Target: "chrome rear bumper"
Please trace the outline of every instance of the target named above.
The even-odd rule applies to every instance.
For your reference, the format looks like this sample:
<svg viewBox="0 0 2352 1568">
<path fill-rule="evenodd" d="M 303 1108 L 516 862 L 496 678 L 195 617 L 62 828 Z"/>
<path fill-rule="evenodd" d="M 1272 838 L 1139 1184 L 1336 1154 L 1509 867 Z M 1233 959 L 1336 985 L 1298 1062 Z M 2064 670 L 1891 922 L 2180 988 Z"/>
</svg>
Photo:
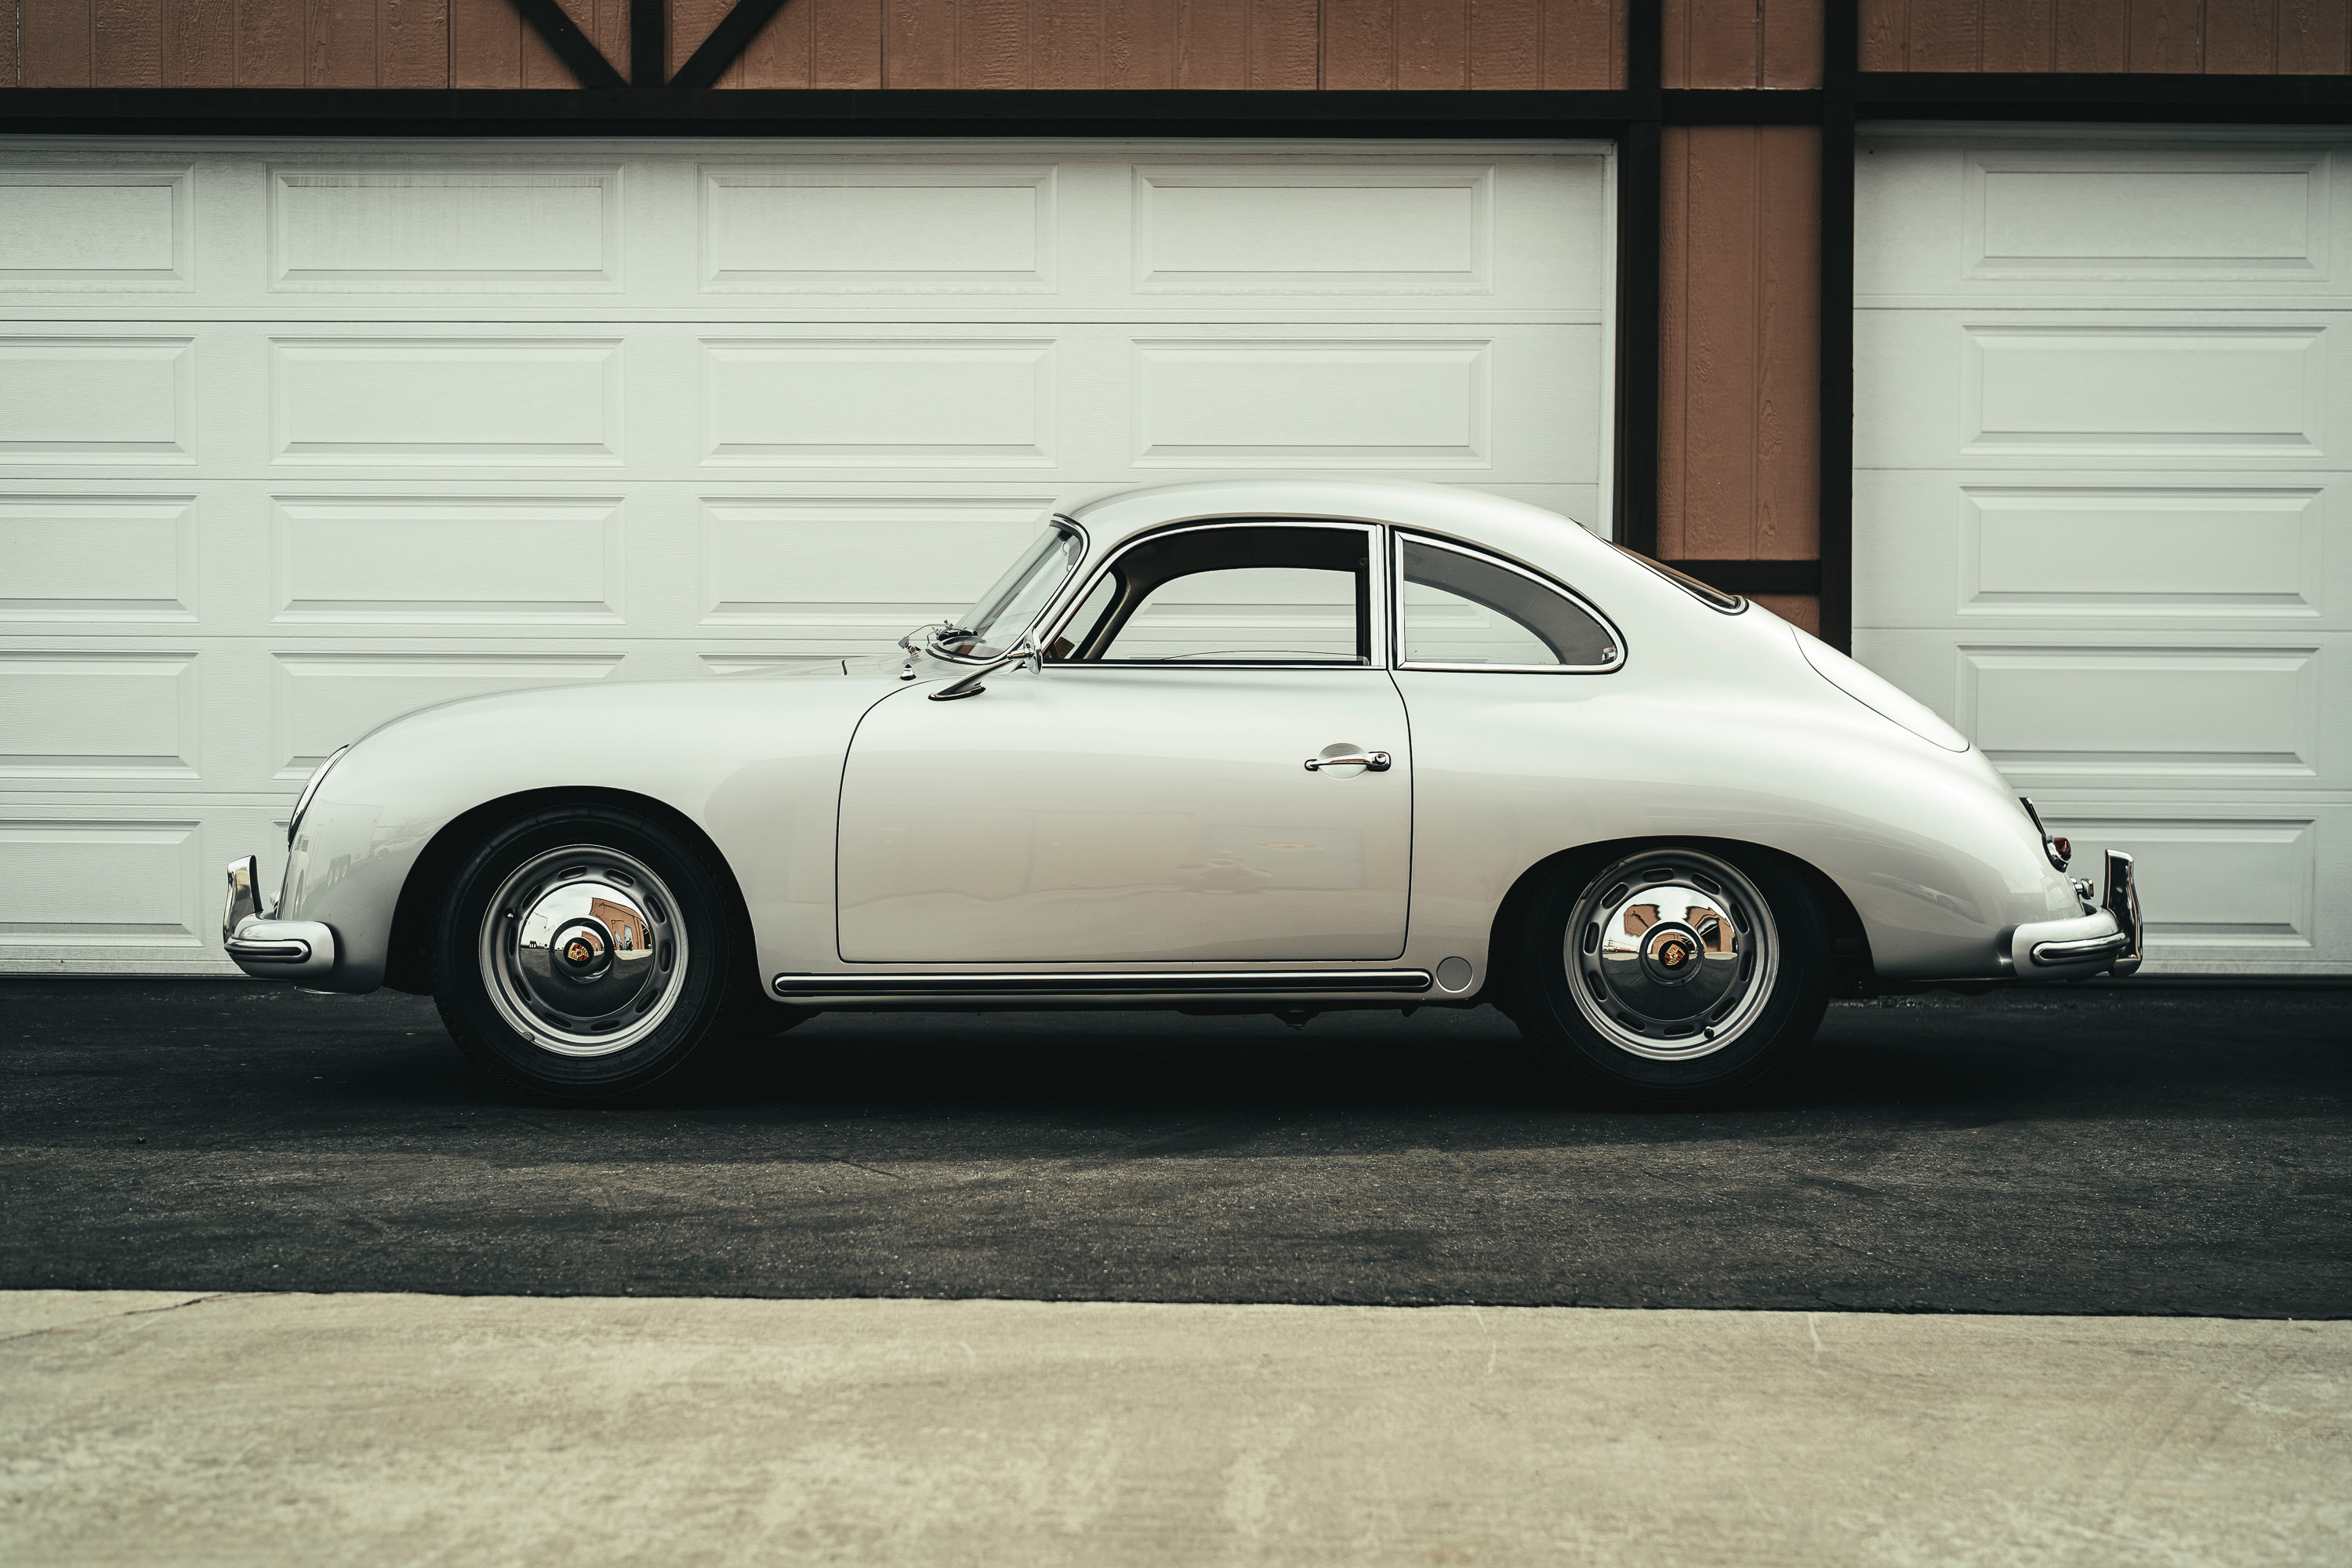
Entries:
<svg viewBox="0 0 2352 1568">
<path fill-rule="evenodd" d="M 2143 962 L 2143 921 L 2137 895 L 2134 858 L 2127 853 L 2111 848 L 2105 852 L 2106 874 L 2103 905 L 2129 940 L 2109 972 L 2121 978 L 2136 973 Z"/>
<path fill-rule="evenodd" d="M 2011 956 L 2014 973 L 2025 979 L 2082 979 L 2106 973 L 2121 978 L 2137 972 L 2143 961 L 2143 922 L 2138 900 L 2133 857 L 2124 851 L 2109 849 L 2105 854 L 2105 882 L 2098 910 L 2073 919 L 2032 923 L 2016 928 L 2011 939 Z"/>
<path fill-rule="evenodd" d="M 325 974 L 335 967 L 336 945 L 333 931 L 320 922 L 269 920 L 262 913 L 257 858 L 249 855 L 231 863 L 226 871 L 227 889 L 223 918 L 223 943 L 228 957 L 247 973 L 257 977 L 299 980 Z"/>
</svg>

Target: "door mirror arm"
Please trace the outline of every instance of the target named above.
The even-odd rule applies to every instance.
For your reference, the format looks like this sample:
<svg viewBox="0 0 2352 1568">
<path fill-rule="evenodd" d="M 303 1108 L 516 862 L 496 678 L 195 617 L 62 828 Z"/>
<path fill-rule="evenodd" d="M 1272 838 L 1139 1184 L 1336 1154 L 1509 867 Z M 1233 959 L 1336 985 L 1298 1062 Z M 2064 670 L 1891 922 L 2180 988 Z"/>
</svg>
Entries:
<svg viewBox="0 0 2352 1568">
<path fill-rule="evenodd" d="M 928 694 L 929 700 L 935 701 L 953 700 L 979 694 L 985 689 L 983 683 L 986 679 L 1010 667 L 1037 658 L 1042 667 L 1038 647 L 1032 635 L 1024 633 L 1009 650 L 978 669 Z"/>
</svg>

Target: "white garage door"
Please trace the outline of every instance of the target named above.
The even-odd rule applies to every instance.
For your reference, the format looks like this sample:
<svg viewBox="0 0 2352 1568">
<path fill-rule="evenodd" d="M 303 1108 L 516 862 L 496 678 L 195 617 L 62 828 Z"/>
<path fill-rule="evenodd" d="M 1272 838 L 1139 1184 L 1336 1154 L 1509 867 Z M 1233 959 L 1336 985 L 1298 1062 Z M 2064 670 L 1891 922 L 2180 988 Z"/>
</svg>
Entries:
<svg viewBox="0 0 2352 1568">
<path fill-rule="evenodd" d="M 0 971 L 218 971 L 217 868 L 250 849 L 274 876 L 291 793 L 332 747 L 404 709 L 464 694 L 551 682 L 725 676 L 796 656 L 870 649 L 970 601 L 1057 499 L 1091 486 L 1235 470 L 1375 473 L 1481 486 L 1592 519 L 1601 514 L 1610 163 L 1602 147 L 1179 144 L 0 142 Z"/>
<path fill-rule="evenodd" d="M 1859 656 L 1954 721 L 2085 852 L 2118 846 L 2140 858 L 2152 973 L 2352 973 L 2352 139 L 2258 133 L 2065 134 L 1947 130 L 1865 135 L 1858 166 L 1855 642 Z"/>
</svg>

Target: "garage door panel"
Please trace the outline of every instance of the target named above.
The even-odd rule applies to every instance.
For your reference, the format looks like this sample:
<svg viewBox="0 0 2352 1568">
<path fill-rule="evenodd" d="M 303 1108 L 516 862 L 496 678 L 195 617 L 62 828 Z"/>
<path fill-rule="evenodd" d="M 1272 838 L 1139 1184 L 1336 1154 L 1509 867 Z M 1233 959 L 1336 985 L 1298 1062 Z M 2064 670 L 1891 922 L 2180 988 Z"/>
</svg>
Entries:
<svg viewBox="0 0 2352 1568">
<path fill-rule="evenodd" d="M 271 498 L 271 623 L 280 626 L 499 626 L 537 628 L 589 625 L 621 626 L 626 619 L 622 497 L 445 496 Z"/>
<path fill-rule="evenodd" d="M 2327 971 L 2343 944 L 2342 912 L 2324 893 L 2352 874 L 2343 835 L 2352 827 L 2352 807 L 2339 802 L 2177 801 L 2155 809 L 2121 798 L 2035 796 L 2051 830 L 2071 837 L 2078 856 L 2096 860 L 2110 847 L 2135 856 L 2147 931 L 2148 973 L 2308 973 Z"/>
<path fill-rule="evenodd" d="M 2326 373 L 2321 326 L 2175 323 L 2133 326 L 1981 323 L 1962 321 L 1961 454 L 1966 455 L 2178 458 L 2189 451 L 2273 459 L 2319 457 L 2325 438 Z"/>
<path fill-rule="evenodd" d="M 942 336 L 919 338 L 775 337 L 704 340 L 700 342 L 703 464 L 844 467 L 1052 468 L 1057 463 L 1055 373 L 1058 344 L 1051 339 Z"/>
<path fill-rule="evenodd" d="M 53 970 L 69 963 L 74 969 L 177 967 L 202 963 L 219 917 L 205 898 L 211 886 L 202 823 L 185 812 L 149 808 L 83 809 L 17 805 L 0 816 L 0 875 L 12 892 L 0 915 L 0 973 Z M 252 826 L 257 843 L 266 841 L 266 808 L 223 812 L 217 820 Z"/>
<path fill-rule="evenodd" d="M 837 293 L 1053 293 L 1058 283 L 1057 166 L 1054 163 L 857 159 L 799 160 L 738 158 L 705 161 L 698 167 L 700 204 L 698 284 L 707 291 L 763 294 Z"/>
<path fill-rule="evenodd" d="M 379 463 L 415 466 L 545 464 L 616 466 L 624 461 L 622 341 L 606 335 L 509 337 L 276 337 L 268 344 L 271 389 L 271 461 L 279 465 Z"/>
<path fill-rule="evenodd" d="M 1486 294 L 1493 292 L 1491 164 L 1414 164 L 1380 168 L 1299 161 L 1277 164 L 1186 163 L 1139 164 L 1134 171 L 1135 288 L 1145 293 Z M 1366 244 L 1350 242 L 1358 232 L 1370 237 Z"/>
<path fill-rule="evenodd" d="M 1917 300 L 1970 295 L 2011 300 L 2026 295 L 2105 300 L 2192 294 L 2224 286 L 2231 293 L 2288 300 L 2346 292 L 2346 163 L 2334 148 L 2281 144 L 2276 132 L 2209 134 L 2196 139 L 2121 132 L 2054 142 L 2047 135 L 1985 128 L 1961 147 L 1889 133 L 1864 138 L 1862 166 L 1867 176 L 1856 207 L 1864 236 L 1857 247 L 1856 292 L 1874 302 L 1895 296 Z"/>
<path fill-rule="evenodd" d="M 269 168 L 269 284 L 276 291 L 404 292 L 620 292 L 621 288 L 622 170 L 613 163 L 495 164 L 428 157 L 341 167 L 303 160 Z"/>
<path fill-rule="evenodd" d="M 201 721 L 197 653 L 193 648 L 116 647 L 0 650 L 0 778 L 122 783 L 194 779 L 199 776 Z"/>
<path fill-rule="evenodd" d="M 705 499 L 700 507 L 700 625 L 806 637 L 831 646 L 884 644 L 915 626 L 963 609 L 1036 531 L 1055 497 L 1043 491 L 1028 497 L 983 499 L 727 497 Z"/>
<path fill-rule="evenodd" d="M 0 336 L 0 468 L 52 466 L 128 468 L 193 466 L 197 461 L 194 338 L 187 334 L 20 331 Z"/>
<path fill-rule="evenodd" d="M 2352 431 L 2346 426 L 2347 334 L 2318 317 L 2253 317 L 2242 312 L 2197 312 L 2197 319 L 2071 320 L 1987 311 L 1873 310 L 1857 312 L 1857 407 L 1882 401 L 1905 410 L 1906 418 L 1858 421 L 1856 463 L 1861 468 L 1945 467 L 1979 461 L 1996 466 L 2300 468 L 2343 466 Z"/>
<path fill-rule="evenodd" d="M 0 170 L 0 291 L 58 293 L 185 292 L 193 288 L 192 166 L 184 161 L 159 163 L 149 160 L 110 165 L 90 161 L 30 161 Z"/>
<path fill-rule="evenodd" d="M 1856 600 L 1886 626 L 2025 626 L 2058 624 L 2285 630 L 2319 622 L 2352 588 L 2352 558 L 2323 548 L 2329 526 L 2352 500 L 2338 476 L 2314 472 L 2300 481 L 2261 482 L 2258 476 L 2207 471 L 2163 475 L 2156 483 L 2111 473 L 1882 469 L 1856 476 L 1857 511 L 1902 524 L 1856 533 Z M 1923 563 L 1951 562 L 1949 572 L 1923 571 Z"/>
<path fill-rule="evenodd" d="M 1933 707 L 1965 734 L 2020 788 L 2276 789 L 2292 784 L 2328 789 L 2352 787 L 2352 771 L 2344 761 L 2352 740 L 2352 711 L 2336 689 L 2352 636 L 2323 633 L 2300 641 L 2232 640 L 2225 634 L 2179 635 L 2157 641 L 2122 632 L 2038 637 L 1877 628 L 1855 633 L 1858 658 Z"/>
<path fill-rule="evenodd" d="M 189 493 L 143 494 L 133 492 L 58 493 L 0 489 L 0 558 L 7 566 L 0 584 L 0 628 L 22 623 L 68 623 L 173 626 L 197 622 L 200 605 L 195 495 Z"/>
<path fill-rule="evenodd" d="M 1374 345 L 1335 339 L 1323 341 L 1136 342 L 1134 348 L 1136 461 L 1150 467 L 1486 467 L 1492 461 L 1490 343 L 1474 339 Z"/>
<path fill-rule="evenodd" d="M 1271 328 L 1218 333 L 1212 328 L 1138 335 L 1127 341 L 1131 420 L 1122 468 L 1141 481 L 1160 469 L 1261 468 L 1328 472 L 1376 468 L 1457 482 L 1479 469 L 1569 484 L 1598 480 L 1599 331 L 1591 329 L 1508 327 L 1480 336 L 1376 327 L 1305 334 Z"/>
</svg>

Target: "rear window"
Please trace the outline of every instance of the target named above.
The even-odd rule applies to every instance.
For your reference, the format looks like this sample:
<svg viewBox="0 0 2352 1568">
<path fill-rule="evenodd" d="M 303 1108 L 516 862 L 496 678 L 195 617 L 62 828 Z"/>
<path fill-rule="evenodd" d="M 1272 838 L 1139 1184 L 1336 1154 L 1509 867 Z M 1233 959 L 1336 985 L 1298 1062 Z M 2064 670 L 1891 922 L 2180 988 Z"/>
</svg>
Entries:
<svg viewBox="0 0 2352 1568">
<path fill-rule="evenodd" d="M 1601 669 L 1616 664 L 1620 651 L 1617 637 L 1592 613 L 1562 592 L 1521 570 L 1414 537 L 1400 536 L 1399 661 L 1407 666 L 1533 670 Z"/>
</svg>

